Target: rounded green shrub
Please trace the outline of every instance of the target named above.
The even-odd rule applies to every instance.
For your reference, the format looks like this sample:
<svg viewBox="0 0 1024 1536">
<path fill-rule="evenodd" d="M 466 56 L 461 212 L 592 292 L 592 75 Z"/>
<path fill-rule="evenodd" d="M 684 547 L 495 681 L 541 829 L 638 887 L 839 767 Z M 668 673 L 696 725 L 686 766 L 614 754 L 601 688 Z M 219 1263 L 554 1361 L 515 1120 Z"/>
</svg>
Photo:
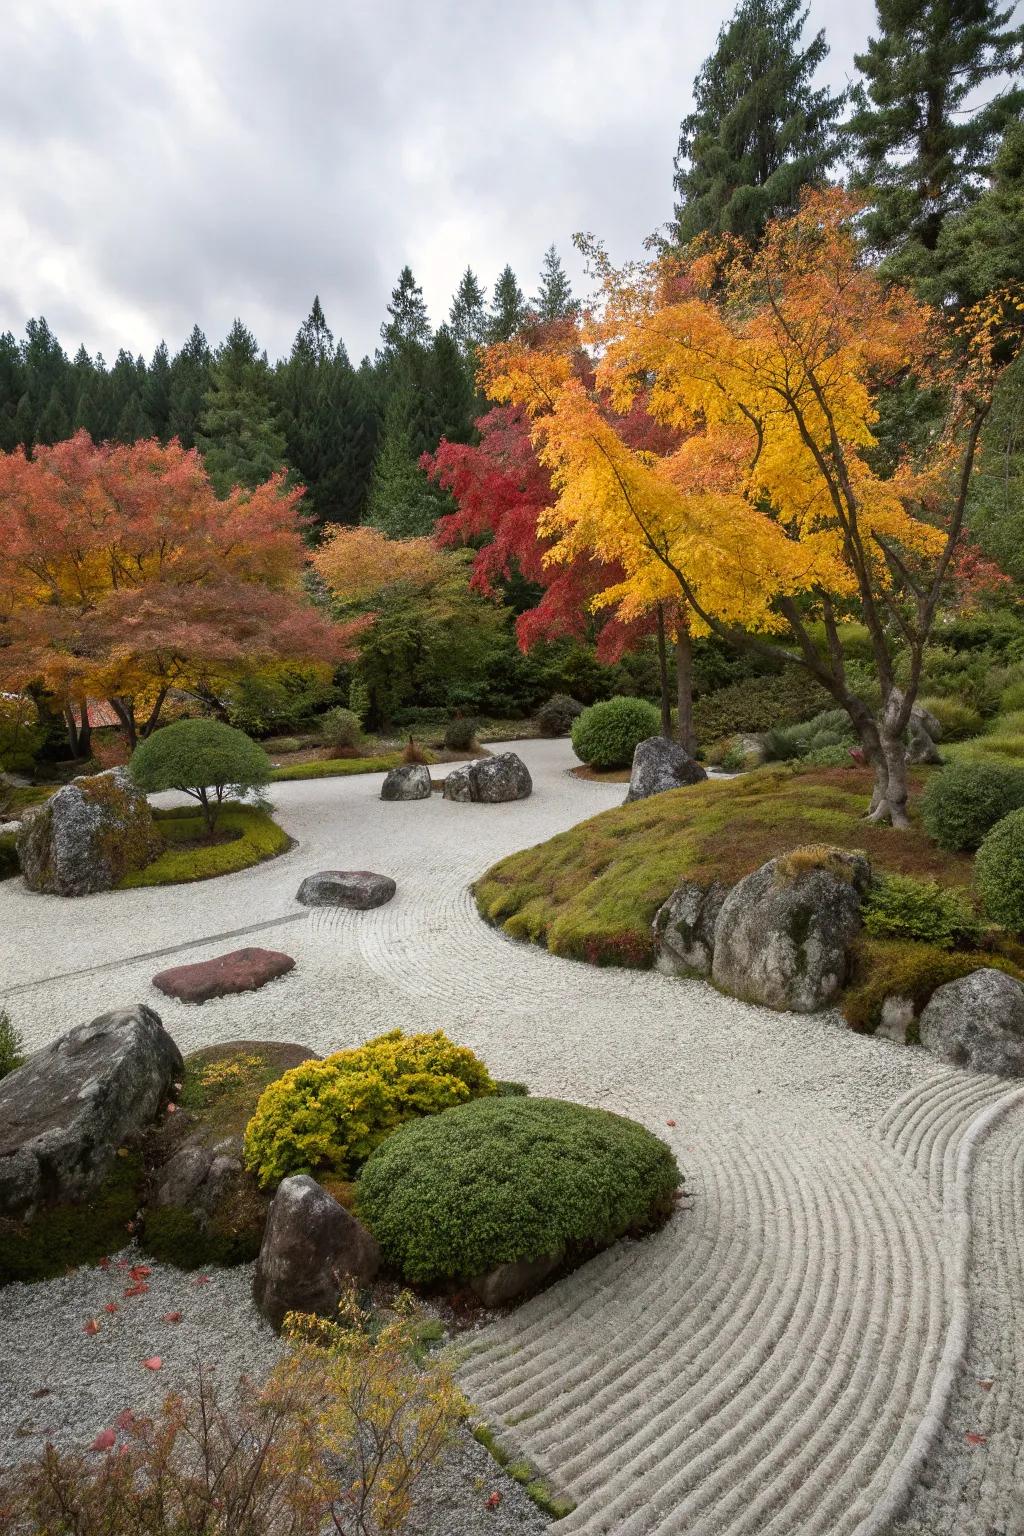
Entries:
<svg viewBox="0 0 1024 1536">
<path fill-rule="evenodd" d="M 444 745 L 446 749 L 454 751 L 468 751 L 473 749 L 476 744 L 477 722 L 471 717 L 455 716 L 447 723 L 444 734 Z"/>
<path fill-rule="evenodd" d="M 914 940 L 947 950 L 959 943 L 975 941 L 979 934 L 979 924 L 971 904 L 963 893 L 935 882 L 904 875 L 883 875 L 873 882 L 863 902 L 864 928 L 872 937 Z"/>
<path fill-rule="evenodd" d="M 1012 933 L 1024 933 L 1024 809 L 1016 809 L 1001 819 L 988 833 L 978 850 L 975 861 L 975 877 L 987 917 Z"/>
<path fill-rule="evenodd" d="M 363 739 L 362 725 L 358 716 L 350 709 L 338 706 L 325 712 L 320 718 L 320 735 L 334 749 L 352 749 L 358 747 Z"/>
<path fill-rule="evenodd" d="M 504 1263 L 583 1251 L 655 1224 L 668 1214 L 681 1176 L 670 1148 L 639 1124 L 609 1112 L 552 1099 L 505 1097 L 481 1100 L 404 1126 L 369 1158 L 357 1187 L 357 1210 L 379 1242 L 386 1262 L 410 1281 L 424 1283 L 450 1278 L 469 1279 Z"/>
<path fill-rule="evenodd" d="M 583 712 L 585 705 L 565 694 L 555 694 L 539 708 L 536 717 L 540 735 L 549 738 L 565 736 L 570 732 L 574 722 Z"/>
<path fill-rule="evenodd" d="M 965 761 L 950 764 L 929 778 L 921 798 L 921 816 L 927 834 L 941 847 L 949 851 L 976 850 L 990 829 L 1010 812 L 1024 806 L 1024 769 L 1010 764 Z"/>
<path fill-rule="evenodd" d="M 295 1173 L 329 1171 L 340 1174 L 350 1172 L 402 1123 L 415 1117 L 430 1115 L 495 1091 L 495 1085 L 482 1062 L 467 1048 L 455 1045 L 442 1032 L 405 1036 L 397 1029 L 359 1047 L 305 1062 L 286 1072 L 264 1090 L 244 1134 L 245 1163 L 265 1185 Z"/>
<path fill-rule="evenodd" d="M 585 709 L 572 724 L 571 735 L 573 749 L 582 762 L 598 770 L 614 770 L 630 767 L 636 746 L 642 741 L 661 733 L 660 713 L 654 705 L 645 700 L 620 695 Z"/>
<path fill-rule="evenodd" d="M 270 781 L 271 765 L 265 750 L 243 732 L 213 719 L 181 720 L 159 730 L 136 747 L 129 765 L 130 774 L 138 787 L 148 793 L 175 789 L 199 801 L 209 828 L 213 828 L 217 810 L 229 790 L 241 795 L 260 790 Z"/>
</svg>

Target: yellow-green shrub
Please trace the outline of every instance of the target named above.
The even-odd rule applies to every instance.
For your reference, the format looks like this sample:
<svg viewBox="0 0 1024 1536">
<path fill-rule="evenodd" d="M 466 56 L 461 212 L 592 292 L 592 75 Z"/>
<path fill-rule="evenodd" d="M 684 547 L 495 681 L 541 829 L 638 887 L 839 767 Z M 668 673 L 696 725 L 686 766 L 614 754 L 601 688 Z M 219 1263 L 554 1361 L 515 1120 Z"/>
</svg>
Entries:
<svg viewBox="0 0 1024 1536">
<path fill-rule="evenodd" d="M 303 1063 L 266 1087 L 245 1132 L 245 1162 L 265 1185 L 295 1173 L 323 1170 L 346 1174 L 359 1164 L 400 1124 L 495 1092 L 495 1084 L 481 1061 L 467 1048 L 455 1045 L 441 1032 L 406 1036 L 398 1029 L 355 1048 Z"/>
</svg>

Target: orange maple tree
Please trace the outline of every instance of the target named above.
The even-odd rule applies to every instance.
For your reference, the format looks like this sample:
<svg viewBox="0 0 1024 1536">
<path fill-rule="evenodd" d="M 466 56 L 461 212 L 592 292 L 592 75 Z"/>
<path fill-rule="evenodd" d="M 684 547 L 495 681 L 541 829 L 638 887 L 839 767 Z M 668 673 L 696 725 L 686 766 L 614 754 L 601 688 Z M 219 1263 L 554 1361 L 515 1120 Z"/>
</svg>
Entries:
<svg viewBox="0 0 1024 1536">
<path fill-rule="evenodd" d="M 306 558 L 297 490 L 287 490 L 280 475 L 251 491 L 235 490 L 223 500 L 215 495 L 197 452 L 153 440 L 96 446 L 85 431 L 27 457 L 21 450 L 0 455 L 0 687 L 15 691 L 33 688 L 55 697 L 66 718 L 73 751 L 89 752 L 88 719 L 83 707 L 89 698 L 108 698 L 131 745 L 154 730 L 171 689 L 193 692 L 213 702 L 227 683 L 248 671 L 294 661 L 335 664 L 350 657 L 359 625 L 338 626 L 318 613 L 302 587 Z"/>
</svg>

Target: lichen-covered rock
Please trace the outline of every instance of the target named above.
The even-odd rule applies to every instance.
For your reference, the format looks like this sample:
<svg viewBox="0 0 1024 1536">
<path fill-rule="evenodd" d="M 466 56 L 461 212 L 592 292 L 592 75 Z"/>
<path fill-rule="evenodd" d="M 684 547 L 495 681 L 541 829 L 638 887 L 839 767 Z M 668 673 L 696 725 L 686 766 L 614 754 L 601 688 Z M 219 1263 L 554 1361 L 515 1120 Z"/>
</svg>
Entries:
<svg viewBox="0 0 1024 1536">
<path fill-rule="evenodd" d="M 380 798 L 384 801 L 394 802 L 427 799 L 431 798 L 432 788 L 429 768 L 423 764 L 401 764 L 391 769 L 386 775 L 381 789 Z"/>
<path fill-rule="evenodd" d="M 171 968 L 156 974 L 152 979 L 154 986 L 166 995 L 188 1002 L 199 1004 L 205 1001 L 235 993 L 257 990 L 268 982 L 285 974 L 294 968 L 295 959 L 282 952 L 250 947 L 236 950 L 208 960 Z"/>
<path fill-rule="evenodd" d="M 455 801 L 470 801 L 493 804 L 521 800 L 532 794 L 532 778 L 526 765 L 516 753 L 508 752 L 477 760 L 452 770 L 444 781 L 443 798 Z"/>
<path fill-rule="evenodd" d="M 870 865 L 864 855 L 840 849 L 811 845 L 770 861 L 734 886 L 722 904 L 715 927 L 712 977 L 716 986 L 734 997 L 776 1009 L 810 1013 L 833 1003 L 846 980 L 850 949 L 861 928 L 860 899 L 870 879 Z"/>
<path fill-rule="evenodd" d="M 369 871 L 334 871 L 319 872 L 304 878 L 295 898 L 306 906 L 336 906 L 365 911 L 382 905 L 393 899 L 397 889 L 396 882 L 390 877 Z"/>
<path fill-rule="evenodd" d="M 931 1052 L 949 1064 L 1006 1077 L 1024 1077 L 1024 987 L 1018 980 L 995 968 L 981 968 L 937 988 L 922 1013 L 919 1023 L 920 1042 Z"/>
<path fill-rule="evenodd" d="M 679 976 L 696 975 L 705 976 L 711 973 L 714 948 L 714 936 L 717 919 L 729 888 L 715 879 L 710 884 L 688 880 L 682 882 L 657 912 L 652 925 L 655 948 L 655 969 L 665 974 Z"/>
<path fill-rule="evenodd" d="M 699 783 L 707 778 L 706 771 L 677 743 L 662 736 L 654 736 L 638 743 L 634 751 L 629 789 L 625 804 L 673 789 Z"/>
<path fill-rule="evenodd" d="M 24 819 L 17 837 L 17 848 L 24 880 L 31 890 L 65 896 L 76 896 L 113 889 L 129 872 L 150 862 L 160 850 L 161 843 L 147 798 L 136 788 L 124 767 L 96 775 L 75 778 Z"/>
<path fill-rule="evenodd" d="M 172 1084 L 181 1078 L 183 1064 L 180 1053 L 155 1012 L 140 1004 L 105 1014 L 73 1030 L 40 1051 L 0 1081 L 0 1215 L 27 1218 L 41 1205 L 82 1198 L 101 1183 L 125 1138 L 147 1126 L 172 1096 Z"/>
<path fill-rule="evenodd" d="M 279 1329 L 289 1310 L 333 1316 L 346 1283 L 350 1278 L 363 1285 L 374 1278 L 381 1260 L 376 1240 L 329 1192 L 306 1174 L 283 1179 L 271 1204 L 254 1278 L 253 1293 L 257 1307 L 274 1327 Z"/>
</svg>

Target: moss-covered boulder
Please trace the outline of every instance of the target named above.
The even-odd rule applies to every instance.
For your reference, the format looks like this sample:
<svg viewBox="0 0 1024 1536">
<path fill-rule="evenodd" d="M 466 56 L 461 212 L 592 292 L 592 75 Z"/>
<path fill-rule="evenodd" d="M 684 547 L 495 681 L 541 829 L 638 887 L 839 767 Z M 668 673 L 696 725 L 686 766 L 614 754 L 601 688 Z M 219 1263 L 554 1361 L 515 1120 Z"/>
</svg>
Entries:
<svg viewBox="0 0 1024 1536">
<path fill-rule="evenodd" d="M 147 798 L 137 789 L 125 769 L 119 768 L 101 774 L 75 778 L 24 820 L 17 836 L 17 850 L 24 879 L 31 890 L 65 896 L 76 896 L 114 889 L 128 873 L 151 862 L 162 845 Z"/>
</svg>

